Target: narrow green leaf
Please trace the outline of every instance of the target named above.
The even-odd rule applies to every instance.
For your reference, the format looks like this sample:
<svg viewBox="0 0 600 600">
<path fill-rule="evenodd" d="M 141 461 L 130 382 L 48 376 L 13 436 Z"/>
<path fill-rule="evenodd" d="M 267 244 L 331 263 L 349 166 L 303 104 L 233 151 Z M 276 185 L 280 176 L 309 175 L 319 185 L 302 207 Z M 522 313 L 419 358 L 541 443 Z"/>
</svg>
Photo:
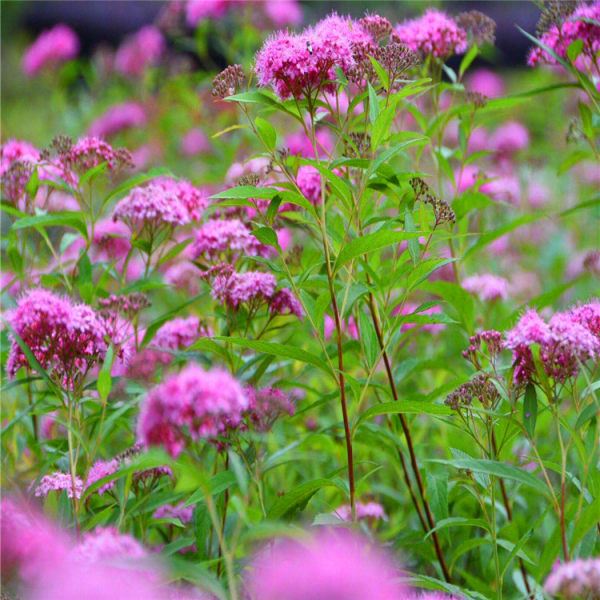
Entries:
<svg viewBox="0 0 600 600">
<path fill-rule="evenodd" d="M 290 519 L 297 513 L 302 511 L 306 506 L 311 497 L 318 491 L 325 487 L 331 487 L 335 485 L 329 480 L 322 478 L 307 482 L 287 492 L 275 501 L 268 513 L 268 518 L 273 520 L 282 519 Z"/>
<path fill-rule="evenodd" d="M 523 420 L 524 426 L 530 438 L 533 438 L 534 434 L 537 417 L 537 398 L 535 386 L 531 383 L 528 383 L 524 394 L 523 411 Z"/>
</svg>

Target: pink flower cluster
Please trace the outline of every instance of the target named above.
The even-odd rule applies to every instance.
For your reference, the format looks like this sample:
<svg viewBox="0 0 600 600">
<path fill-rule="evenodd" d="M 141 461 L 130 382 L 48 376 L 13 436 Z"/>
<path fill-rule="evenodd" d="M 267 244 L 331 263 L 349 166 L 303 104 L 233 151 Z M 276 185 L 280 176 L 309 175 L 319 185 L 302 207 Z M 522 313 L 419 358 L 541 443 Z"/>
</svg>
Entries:
<svg viewBox="0 0 600 600">
<path fill-rule="evenodd" d="M 119 533 L 117 529 L 113 527 L 98 527 L 92 531 L 86 532 L 77 546 L 74 553 L 76 559 L 84 563 L 110 562 L 116 559 L 140 559 L 148 556 L 147 550 L 131 535 Z"/>
<path fill-rule="evenodd" d="M 271 85 L 282 99 L 310 97 L 317 91 L 334 91 L 331 81 L 335 79 L 335 67 L 339 67 L 346 73 L 355 65 L 354 52 L 355 45 L 364 45 L 372 42 L 371 36 L 350 19 L 333 14 L 299 34 L 293 34 L 281 31 L 268 39 L 256 56 L 255 67 L 259 85 L 265 87 Z"/>
<path fill-rule="evenodd" d="M 322 182 L 320 173 L 315 167 L 308 165 L 302 165 L 298 169 L 296 180 L 298 187 L 304 196 L 315 205 L 319 204 L 321 202 L 322 194 Z"/>
<path fill-rule="evenodd" d="M 136 187 L 115 206 L 113 213 L 113 221 L 121 220 L 133 231 L 140 233 L 147 229 L 154 231 L 161 229 L 165 226 L 174 226 L 188 224 L 190 217 L 187 208 L 179 199 L 174 191 L 169 191 L 162 185 L 154 183 L 144 186 Z"/>
<path fill-rule="evenodd" d="M 555 566 L 544 584 L 544 590 L 549 594 L 553 596 L 559 596 L 567 598 L 596 598 L 600 597 L 600 558 L 590 558 L 586 559 L 578 559 Z"/>
<path fill-rule="evenodd" d="M 292 291 L 287 288 L 282 288 L 276 292 L 271 301 L 269 307 L 269 311 L 274 314 L 280 314 L 284 315 L 288 314 L 292 314 L 296 316 L 300 319 L 305 315 L 300 301 L 293 295 Z"/>
<path fill-rule="evenodd" d="M 59 162 L 69 180 L 73 182 L 73 176 L 69 174 L 73 171 L 77 173 L 83 173 L 94 167 L 106 162 L 110 171 L 114 171 L 122 168 L 126 166 L 131 166 L 132 160 L 131 153 L 123 148 L 115 149 L 105 141 L 97 137 L 85 137 L 80 139 L 64 153 L 60 155 Z"/>
<path fill-rule="evenodd" d="M 247 412 L 250 424 L 255 429 L 260 432 L 264 432 L 268 431 L 279 416 L 286 414 L 291 417 L 294 413 L 294 406 L 289 397 L 279 390 L 271 387 L 258 390 L 246 385 L 245 392 L 249 400 L 249 408 Z"/>
<path fill-rule="evenodd" d="M 388 556 L 365 540 L 346 530 L 324 530 L 303 541 L 284 541 L 267 548 L 254 560 L 249 581 L 249 597 L 253 600 L 330 600 L 334 599 L 355 600 L 399 600 L 408 597 L 409 591 L 399 580 L 402 574 L 398 568 Z"/>
<path fill-rule="evenodd" d="M 63 24 L 58 24 L 51 29 L 42 32 L 32 45 L 27 49 L 23 57 L 22 67 L 25 74 L 29 76 L 34 76 L 40 72 L 44 67 L 52 65 L 57 65 L 76 57 L 79 51 L 79 41 L 77 35 L 67 26 Z"/>
<path fill-rule="evenodd" d="M 146 111 L 140 103 L 134 102 L 126 102 L 120 104 L 112 105 L 106 112 L 91 123 L 88 130 L 90 136 L 94 136 L 102 138 L 111 136 L 123 130 L 136 127 L 140 127 L 146 123 L 147 119 Z"/>
<path fill-rule="evenodd" d="M 201 128 L 195 128 L 188 131 L 181 140 L 180 147 L 181 152 L 186 156 L 193 156 L 210 151 L 211 145 L 209 140 L 204 132 Z"/>
<path fill-rule="evenodd" d="M 249 408 L 249 401 L 240 384 L 228 372 L 218 369 L 207 371 L 191 363 L 179 373 L 169 377 L 162 383 L 150 390 L 142 402 L 138 419 L 138 438 L 146 446 L 162 446 L 175 458 L 190 440 L 218 438 L 241 424 L 243 412 Z"/>
<path fill-rule="evenodd" d="M 121 45 L 117 51 L 115 58 L 115 69 L 123 75 L 135 78 L 140 77 L 145 71 L 149 67 L 156 65 L 159 61 L 165 50 L 166 46 L 162 33 L 153 25 L 146 25 L 133 35 L 127 38 Z"/>
<path fill-rule="evenodd" d="M 462 287 L 469 292 L 479 297 L 483 301 L 507 300 L 509 293 L 509 282 L 505 278 L 486 273 L 481 275 L 474 275 L 466 278 L 462 283 Z"/>
<path fill-rule="evenodd" d="M 15 161 L 24 161 L 34 163 L 39 160 L 40 153 L 33 145 L 23 140 L 9 139 L 0 146 L 0 175 L 3 175 Z"/>
<path fill-rule="evenodd" d="M 85 486 L 86 490 L 88 488 L 98 481 L 104 478 L 114 474 L 119 470 L 120 462 L 115 458 L 107 461 L 97 460 L 90 469 L 86 481 Z M 100 495 L 114 487 L 115 483 L 114 480 L 101 485 L 96 491 Z"/>
<path fill-rule="evenodd" d="M 277 282 L 273 274 L 256 271 L 247 271 L 242 273 L 235 272 L 216 276 L 213 282 L 212 289 L 213 298 L 223 304 L 236 308 L 243 303 L 255 306 L 272 299 L 274 295 Z"/>
<path fill-rule="evenodd" d="M 179 519 L 183 524 L 187 524 L 192 521 L 194 505 L 186 506 L 184 501 L 176 505 L 167 504 L 160 507 L 154 512 L 153 517 L 155 519 Z"/>
<path fill-rule="evenodd" d="M 356 518 L 359 520 L 375 521 L 376 520 L 387 521 L 388 518 L 382 505 L 377 502 L 370 502 L 366 503 L 356 502 Z M 343 505 L 335 510 L 334 514 L 344 521 L 348 522 L 352 521 L 351 505 Z"/>
<path fill-rule="evenodd" d="M 579 5 L 571 15 L 566 18 L 562 24 L 558 25 L 554 24 L 541 36 L 540 40 L 560 57 L 564 59 L 567 57 L 567 50 L 570 44 L 577 40 L 583 40 L 582 56 L 592 60 L 600 50 L 600 2 L 597 0 L 589 4 L 583 3 Z M 542 48 L 537 46 L 531 50 L 527 63 L 532 67 L 542 63 L 553 65 L 557 64 L 556 58 Z M 595 21 L 595 24 L 588 21 Z"/>
<path fill-rule="evenodd" d="M 104 358 L 108 345 L 105 338 L 108 334 L 107 324 L 104 319 L 88 306 L 83 304 L 73 304 L 69 299 L 58 296 L 44 289 L 34 289 L 29 291 L 19 299 L 17 307 L 9 315 L 9 321 L 15 332 L 34 355 L 44 369 L 51 370 L 62 383 L 72 385 L 77 377 L 85 375 L 90 368 Z M 13 336 L 7 364 L 7 371 L 10 377 L 14 377 L 19 368 L 30 366 L 27 357 Z"/>
<path fill-rule="evenodd" d="M 432 55 L 443 59 L 453 54 L 460 54 L 466 51 L 468 46 L 468 39 L 467 32 L 458 26 L 454 20 L 446 14 L 435 9 L 427 9 L 421 17 L 406 21 L 396 27 L 394 33 L 395 37 L 402 43 L 406 44 L 412 51 L 425 55 Z"/>
<path fill-rule="evenodd" d="M 229 2 L 226 0 L 189 0 L 185 6 L 187 23 L 190 27 L 194 27 L 202 21 L 213 18 L 216 19 L 223 17 L 227 11 Z"/>
<path fill-rule="evenodd" d="M 531 345 L 536 344 L 540 346 L 540 358 L 547 375 L 561 382 L 579 373 L 579 363 L 600 356 L 600 302 L 596 301 L 574 308 L 566 312 L 554 314 L 547 324 L 534 309 L 527 310 L 514 327 L 506 335 L 505 347 L 513 351 L 513 362 L 515 369 L 515 382 L 522 383 L 534 379 L 536 372 Z"/>
<path fill-rule="evenodd" d="M 254 256 L 268 256 L 270 252 L 269 248 L 260 243 L 247 226 L 238 219 L 211 219 L 194 231 L 195 240 L 191 247 L 191 257 L 195 259 L 203 258 L 210 261 L 223 257 L 227 262 L 232 263 L 238 258 L 245 255 Z"/>
<path fill-rule="evenodd" d="M 65 490 L 69 498 L 80 498 L 83 491 L 84 485 L 83 480 L 79 477 L 75 476 L 74 480 L 70 473 L 55 472 L 51 474 L 43 476 L 39 483 L 34 490 L 34 495 L 40 497 L 46 497 L 50 491 L 61 491 Z"/>
</svg>

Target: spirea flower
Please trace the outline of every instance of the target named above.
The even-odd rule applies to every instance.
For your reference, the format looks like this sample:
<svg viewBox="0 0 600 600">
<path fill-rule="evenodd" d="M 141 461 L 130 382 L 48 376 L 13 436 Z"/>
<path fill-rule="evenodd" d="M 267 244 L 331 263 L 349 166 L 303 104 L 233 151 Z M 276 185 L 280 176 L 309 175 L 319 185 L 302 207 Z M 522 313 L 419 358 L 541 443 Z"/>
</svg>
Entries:
<svg viewBox="0 0 600 600">
<path fill-rule="evenodd" d="M 346 334 L 351 338 L 357 340 L 359 339 L 358 327 L 357 326 L 356 321 L 352 315 L 345 320 L 341 320 L 341 326 L 342 332 Z M 324 339 L 330 339 L 336 330 L 336 326 L 334 318 L 327 314 L 324 317 Z"/>
<path fill-rule="evenodd" d="M 570 310 L 570 316 L 573 321 L 582 325 L 598 338 L 600 338 L 600 301 L 595 300 L 588 303 L 575 307 Z"/>
<path fill-rule="evenodd" d="M 211 261 L 223 256 L 226 262 L 232 263 L 242 255 L 257 256 L 268 256 L 269 248 L 260 243 L 247 226 L 238 219 L 211 219 L 194 231 L 195 240 L 191 247 L 191 257 L 195 259 L 202 258 Z"/>
<path fill-rule="evenodd" d="M 131 77 L 140 77 L 148 67 L 156 65 L 160 59 L 165 50 L 166 45 L 162 34 L 154 25 L 146 25 L 136 33 L 126 39 L 118 49 L 115 58 L 115 69 L 123 75 Z"/>
<path fill-rule="evenodd" d="M 300 301 L 293 295 L 292 291 L 287 288 L 284 288 L 277 291 L 270 302 L 269 311 L 274 314 L 295 314 L 300 320 L 305 315 Z"/>
<path fill-rule="evenodd" d="M 490 143 L 492 149 L 506 155 L 511 155 L 520 150 L 527 148 L 530 142 L 529 133 L 526 127 L 522 124 L 516 121 L 507 121 L 498 127 L 491 136 Z"/>
<path fill-rule="evenodd" d="M 79 174 L 84 173 L 90 169 L 106 162 L 109 170 L 115 172 L 132 167 L 132 158 L 130 152 L 123 148 L 115 149 L 105 141 L 95 137 L 91 136 L 79 139 L 77 142 L 68 147 L 60 154 L 58 159 L 61 166 L 67 175 L 71 171 Z"/>
<path fill-rule="evenodd" d="M 505 93 L 505 85 L 501 76 L 491 70 L 483 68 L 479 68 L 468 77 L 466 83 L 466 88 L 470 91 L 479 93 L 491 98 L 497 98 L 501 96 Z"/>
<path fill-rule="evenodd" d="M 163 187 L 165 191 L 174 194 L 187 211 L 191 221 L 198 221 L 202 216 L 209 203 L 208 196 L 205 191 L 195 186 L 185 179 L 176 180 L 168 177 L 161 177 L 152 182 Z"/>
<path fill-rule="evenodd" d="M 359 520 L 373 521 L 378 520 L 387 521 L 388 518 L 382 505 L 377 502 L 372 501 L 367 503 L 356 502 L 356 518 Z M 348 522 L 352 521 L 351 505 L 343 505 L 335 510 L 334 514 L 342 520 Z"/>
<path fill-rule="evenodd" d="M 421 17 L 406 21 L 396 27 L 394 32 L 395 38 L 406 45 L 412 50 L 423 55 L 432 55 L 443 59 L 453 54 L 461 54 L 467 50 L 467 32 L 460 28 L 453 19 L 446 14 L 435 9 L 427 9 Z"/>
<path fill-rule="evenodd" d="M 141 126 L 145 124 L 147 120 L 146 112 L 144 108 L 141 104 L 134 102 L 125 102 L 111 107 L 102 115 L 92 122 L 88 130 L 90 136 L 94 136 L 102 138 L 111 136 L 123 130 Z"/>
<path fill-rule="evenodd" d="M 188 131 L 181 140 L 180 145 L 180 149 L 183 155 L 191 157 L 203 153 L 209 152 L 211 147 L 210 142 L 203 130 L 200 128 L 195 128 Z"/>
<path fill-rule="evenodd" d="M 119 533 L 117 529 L 113 527 L 98 527 L 92 531 L 86 532 L 75 549 L 74 554 L 76 559 L 82 562 L 91 564 L 102 562 L 109 563 L 121 559 L 140 559 L 148 556 L 147 550 L 131 535 Z"/>
<path fill-rule="evenodd" d="M 392 560 L 369 542 L 345 530 L 324 530 L 305 541 L 282 541 L 266 549 L 254 559 L 248 585 L 249 597 L 253 600 L 399 600 L 406 597 L 408 590 L 397 580 L 402 574 Z"/>
<path fill-rule="evenodd" d="M 509 282 L 505 278 L 486 273 L 481 275 L 474 275 L 466 278 L 462 283 L 462 287 L 469 292 L 476 295 L 483 301 L 507 300 L 509 293 Z"/>
<path fill-rule="evenodd" d="M 80 498 L 83 491 L 84 484 L 82 479 L 76 475 L 74 479 L 70 473 L 55 472 L 51 474 L 43 476 L 39 483 L 34 490 L 34 495 L 40 497 L 46 497 L 52 491 L 61 491 L 65 490 L 69 498 Z"/>
<path fill-rule="evenodd" d="M 215 369 L 208 372 L 193 364 L 184 368 L 180 373 L 170 376 L 162 383 L 150 390 L 142 402 L 138 419 L 138 438 L 145 446 L 162 446 L 175 458 L 190 440 L 218 438 L 231 429 L 238 427 L 242 421 L 242 413 L 249 408 L 249 401 L 241 386 L 230 374 L 223 370 Z"/>
<path fill-rule="evenodd" d="M 167 226 L 185 225 L 190 221 L 189 213 L 186 207 L 179 199 L 174 190 L 167 190 L 163 185 L 152 183 L 146 186 L 135 188 L 117 204 L 113 212 L 113 221 L 121 220 L 133 231 L 141 233 L 147 230 L 155 231 Z"/>
<path fill-rule="evenodd" d="M 540 346 L 540 359 L 547 375 L 554 377 L 557 381 L 564 382 L 567 378 L 578 375 L 580 363 L 600 355 L 600 340 L 586 323 L 582 324 L 571 312 L 556 313 L 547 324 L 535 310 L 530 309 L 522 316 L 513 329 L 507 333 L 505 347 L 513 351 L 513 363 L 515 370 L 515 382 L 520 383 L 528 381 L 535 377 L 535 367 L 531 345 L 536 344 Z"/>
<path fill-rule="evenodd" d="M 198 23 L 207 19 L 223 17 L 227 10 L 227 0 L 189 0 L 185 6 L 187 23 L 191 27 L 195 27 Z"/>
<path fill-rule="evenodd" d="M 163 519 L 167 518 L 174 519 L 179 519 L 184 524 L 190 523 L 192 521 L 194 505 L 185 506 L 185 500 L 176 505 L 167 504 L 160 507 L 154 512 L 153 517 L 155 519 Z"/>
<path fill-rule="evenodd" d="M 47 569 L 52 568 L 65 558 L 69 549 L 67 537 L 44 518 L 34 507 L 10 497 L 4 493 L 0 503 L 0 550 L 1 568 L 3 580 L 13 573 L 28 581 L 39 576 Z"/>
<path fill-rule="evenodd" d="M 51 29 L 42 32 L 32 45 L 28 47 L 23 57 L 23 61 L 22 65 L 24 73 L 28 76 L 34 76 L 40 72 L 43 68 L 50 65 L 54 66 L 76 57 L 79 51 L 79 41 L 77 35 L 67 26 L 63 24 L 58 24 Z"/>
<path fill-rule="evenodd" d="M 334 14 L 298 35 L 287 32 L 279 32 L 267 40 L 256 56 L 255 67 L 259 85 L 265 87 L 271 85 L 283 100 L 293 96 L 297 98 L 312 97 L 316 90 L 333 91 L 335 87 L 329 82 L 335 79 L 335 66 L 346 72 L 354 65 L 352 42 L 357 38 L 358 27 L 354 28 L 350 19 L 341 18 Z M 360 30 L 363 36 L 369 35 Z"/>
<path fill-rule="evenodd" d="M 545 591 L 552 596 L 559 596 L 569 598 L 589 598 L 594 599 L 600 597 L 600 558 L 590 558 L 586 559 L 578 559 L 565 563 L 561 563 L 554 567 L 551 573 L 546 580 L 544 586 Z"/>
<path fill-rule="evenodd" d="M 314 167 L 310 165 L 302 165 L 298 169 L 296 180 L 298 187 L 304 196 L 315 205 L 321 202 L 322 195 L 322 187 L 321 176 L 318 170 Z"/>
<path fill-rule="evenodd" d="M 90 469 L 85 484 L 86 489 L 91 486 L 96 482 L 104 478 L 114 474 L 119 470 L 120 464 L 117 459 L 113 458 L 113 459 L 106 461 L 99 460 L 94 463 Z M 114 487 L 116 481 L 112 480 L 102 485 L 95 491 L 100 495 Z"/>
<path fill-rule="evenodd" d="M 296 27 L 302 24 L 303 16 L 302 8 L 297 0 L 265 0 L 264 5 L 265 13 L 276 27 L 282 27 L 289 26 Z"/>
<path fill-rule="evenodd" d="M 288 396 L 279 390 L 271 387 L 263 388 L 259 390 L 255 389 L 250 386 L 246 386 L 244 390 L 249 400 L 249 407 L 247 414 L 251 426 L 259 432 L 265 432 L 271 429 L 272 425 L 279 416 L 285 415 L 292 416 L 295 410 L 294 405 Z"/>
<path fill-rule="evenodd" d="M 72 304 L 69 299 L 63 298 L 43 289 L 34 289 L 29 291 L 19 299 L 17 306 L 9 315 L 9 322 L 24 343 L 28 347 L 44 369 L 51 371 L 63 383 L 72 385 L 77 377 L 86 373 L 95 364 L 104 358 L 108 346 L 105 337 L 108 333 L 106 321 L 91 308 L 83 304 Z M 14 377 L 19 368 L 29 366 L 29 361 L 16 340 L 12 338 L 12 344 L 7 363 L 7 370 L 10 377 Z"/>
<path fill-rule="evenodd" d="M 222 304 L 226 304 L 234 309 L 244 302 L 254 306 L 263 302 L 268 301 L 272 298 L 275 292 L 276 284 L 276 279 L 272 274 L 255 271 L 247 271 L 242 273 L 234 272 L 230 274 L 219 275 L 214 279 L 212 287 L 212 296 Z"/>
<path fill-rule="evenodd" d="M 98 221 L 95 225 L 93 237 L 93 247 L 97 252 L 96 260 L 116 261 L 126 257 L 131 248 L 130 239 L 131 235 L 128 228 L 122 222 L 116 222 L 109 218 Z"/>
<path fill-rule="evenodd" d="M 14 139 L 10 139 L 0 146 L 0 175 L 3 175 L 15 161 L 25 161 L 31 163 L 36 163 L 39 159 L 40 153 L 33 145 L 26 141 Z"/>
<path fill-rule="evenodd" d="M 600 19 L 600 2 L 596 1 L 589 4 L 582 3 L 568 16 L 559 24 L 552 24 L 547 31 L 542 34 L 540 40 L 560 57 L 564 59 L 567 57 L 567 50 L 570 44 L 577 40 L 583 40 L 582 56 L 591 59 L 600 51 L 600 27 L 597 23 Z M 529 66 L 535 66 L 542 63 L 553 65 L 557 63 L 556 59 L 543 48 L 536 46 L 531 51 L 527 61 Z M 588 21 L 597 21 L 594 24 Z"/>
</svg>

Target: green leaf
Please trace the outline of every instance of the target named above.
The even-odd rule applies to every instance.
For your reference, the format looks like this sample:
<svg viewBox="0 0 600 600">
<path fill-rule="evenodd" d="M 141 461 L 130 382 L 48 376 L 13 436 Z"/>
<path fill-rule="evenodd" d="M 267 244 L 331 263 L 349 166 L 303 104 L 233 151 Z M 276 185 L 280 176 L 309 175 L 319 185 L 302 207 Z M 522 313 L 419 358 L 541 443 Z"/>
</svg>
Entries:
<svg viewBox="0 0 600 600">
<path fill-rule="evenodd" d="M 372 64 L 379 78 L 382 85 L 385 90 L 389 90 L 390 85 L 389 82 L 389 76 L 386 70 L 382 68 L 382 67 L 379 63 L 373 56 L 369 55 L 368 57 Z"/>
<path fill-rule="evenodd" d="M 18 230 L 32 227 L 39 228 L 37 227 L 59 226 L 70 227 L 79 231 L 86 240 L 88 235 L 87 225 L 81 213 L 73 212 L 62 212 L 43 215 L 31 216 L 24 217 L 14 222 L 11 229 Z"/>
<path fill-rule="evenodd" d="M 574 62 L 581 53 L 583 49 L 584 44 L 583 39 L 579 38 L 581 39 L 577 39 L 570 44 L 567 49 L 567 56 L 571 62 Z"/>
<path fill-rule="evenodd" d="M 371 134 L 371 148 L 374 153 L 379 146 L 389 135 L 391 125 L 396 114 L 396 104 L 391 104 L 378 115 L 373 126 Z"/>
<path fill-rule="evenodd" d="M 271 152 L 275 150 L 277 139 L 277 135 L 274 127 L 267 121 L 260 117 L 255 118 L 255 124 L 261 139 L 265 145 L 267 149 Z"/>
<path fill-rule="evenodd" d="M 223 336 L 217 336 L 212 339 L 227 342 L 248 349 L 267 354 L 271 354 L 277 357 L 295 360 L 315 366 L 327 373 L 333 375 L 326 362 L 315 355 L 294 346 L 260 340 L 252 340 L 244 338 L 240 338 Z"/>
<path fill-rule="evenodd" d="M 411 233 L 394 231 L 387 229 L 383 229 L 374 233 L 365 235 L 355 239 L 346 244 L 338 255 L 334 268 L 335 273 L 343 266 L 355 258 L 376 250 L 398 243 L 405 240 L 416 239 L 424 234 L 421 232 L 415 232 Z"/>
<path fill-rule="evenodd" d="M 255 198 L 270 199 L 277 195 L 278 191 L 272 188 L 249 186 L 239 186 L 230 188 L 209 197 L 212 199 L 244 199 Z"/>
<path fill-rule="evenodd" d="M 372 368 L 378 356 L 380 348 L 372 321 L 363 310 L 359 310 L 360 337 L 365 347 L 365 353 L 367 361 L 369 367 Z"/>
<path fill-rule="evenodd" d="M 473 44 L 467 53 L 463 58 L 460 65 L 459 70 L 459 77 L 461 78 L 478 54 L 478 49 L 476 44 Z"/>
<path fill-rule="evenodd" d="M 276 248 L 280 253 L 281 251 L 278 241 L 277 236 L 274 230 L 270 227 L 262 227 L 255 229 L 251 232 L 253 236 L 257 238 L 262 244 Z"/>
<path fill-rule="evenodd" d="M 268 512 L 268 518 L 273 520 L 282 519 L 290 519 L 297 513 L 302 511 L 306 506 L 311 497 L 318 491 L 325 487 L 331 487 L 336 485 L 329 480 L 321 478 L 303 484 L 286 493 L 281 497 L 277 499 Z"/>
<path fill-rule="evenodd" d="M 113 346 L 110 345 L 106 353 L 103 365 L 98 375 L 97 384 L 97 389 L 101 402 L 104 403 L 111 391 L 112 381 L 111 371 L 113 362 L 114 354 Z"/>
<path fill-rule="evenodd" d="M 523 405 L 523 420 L 524 426 L 530 438 L 533 438 L 534 434 L 537 417 L 537 398 L 535 386 L 531 383 L 528 383 L 525 391 Z"/>
<path fill-rule="evenodd" d="M 374 125 L 379 115 L 379 101 L 376 93 L 374 89 L 370 83 L 368 83 L 369 109 L 369 118 L 371 125 Z"/>
<path fill-rule="evenodd" d="M 182 303 L 153 321 L 147 328 L 143 339 L 141 343 L 141 347 L 145 347 L 152 339 L 159 328 L 167 321 L 171 318 L 174 317 L 180 313 L 182 309 L 196 301 L 203 294 L 199 294 Z"/>
<path fill-rule="evenodd" d="M 436 525 L 432 530 L 431 528 L 425 537 L 426 540 L 433 532 L 452 527 L 476 527 L 481 528 L 488 532 L 489 532 L 489 524 L 483 519 L 458 517 L 449 517 L 451 518 L 444 519 L 436 523 Z"/>
<path fill-rule="evenodd" d="M 596 497 L 592 503 L 585 507 L 581 514 L 580 514 L 572 533 L 570 546 L 574 549 L 590 530 L 600 522 L 600 497 Z"/>
<path fill-rule="evenodd" d="M 505 464 L 500 462 L 486 459 L 462 458 L 449 460 L 435 459 L 428 459 L 432 462 L 453 466 L 458 469 L 470 470 L 476 473 L 480 473 L 503 478 L 513 480 L 542 493 L 546 495 L 548 491 L 545 484 L 533 474 L 514 466 Z"/>
<path fill-rule="evenodd" d="M 452 415 L 453 411 L 449 407 L 424 401 L 408 400 L 398 400 L 374 405 L 363 413 L 362 413 L 357 422 L 356 426 L 376 416 L 386 414 L 426 414 L 440 416 L 445 416 Z"/>
</svg>

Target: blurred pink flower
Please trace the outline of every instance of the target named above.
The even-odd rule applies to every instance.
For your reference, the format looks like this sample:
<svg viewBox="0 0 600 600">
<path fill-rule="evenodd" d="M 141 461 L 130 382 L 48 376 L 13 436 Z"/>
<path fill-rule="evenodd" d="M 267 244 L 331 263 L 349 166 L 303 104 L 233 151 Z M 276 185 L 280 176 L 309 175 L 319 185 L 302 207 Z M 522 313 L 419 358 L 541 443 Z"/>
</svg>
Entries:
<svg viewBox="0 0 600 600">
<path fill-rule="evenodd" d="M 211 144 L 209 139 L 201 128 L 194 128 L 187 132 L 180 142 L 180 149 L 183 155 L 192 157 L 196 155 L 209 152 L 211 148 Z"/>
<path fill-rule="evenodd" d="M 486 273 L 481 275 L 473 275 L 463 280 L 462 287 L 469 292 L 476 295 L 483 301 L 507 300 L 509 293 L 509 282 L 505 278 Z"/>
<path fill-rule="evenodd" d="M 470 91 L 482 94 L 490 98 L 497 98 L 501 96 L 505 93 L 505 85 L 501 76 L 489 69 L 485 68 L 479 68 L 466 78 L 465 88 Z"/>
<path fill-rule="evenodd" d="M 296 27 L 302 24 L 303 14 L 300 4 L 295 0 L 265 0 L 264 3 L 266 13 L 276 27 L 284 27 L 289 26 Z"/>
<path fill-rule="evenodd" d="M 55 472 L 51 474 L 43 476 L 39 483 L 35 488 L 34 495 L 38 497 L 46 497 L 50 491 L 66 491 L 69 498 L 80 498 L 84 488 L 83 480 L 77 476 L 74 479 L 70 473 Z"/>
<path fill-rule="evenodd" d="M 460 28 L 453 19 L 446 14 L 430 7 L 422 16 L 404 22 L 396 26 L 394 34 L 399 41 L 407 45 L 410 49 L 423 55 L 431 55 L 444 58 L 453 54 L 460 54 L 466 51 L 468 44 L 466 31 Z"/>
<path fill-rule="evenodd" d="M 358 329 L 355 320 L 353 316 L 349 316 L 346 320 L 341 320 L 341 324 L 342 332 L 346 334 L 351 338 L 357 340 L 359 339 Z M 334 318 L 327 314 L 324 314 L 324 337 L 327 341 L 335 333 L 336 329 Z"/>
<path fill-rule="evenodd" d="M 269 302 L 275 294 L 276 280 L 272 274 L 255 271 L 247 271 L 242 273 L 234 272 L 230 274 L 226 274 L 218 275 L 214 280 L 212 286 L 212 295 L 220 304 L 228 306 L 232 308 L 237 308 L 241 303 L 246 303 L 252 306 L 265 302 Z"/>
<path fill-rule="evenodd" d="M 524 125 L 516 121 L 509 121 L 499 126 L 493 133 L 491 137 L 490 142 L 492 149 L 503 154 L 510 155 L 528 147 L 530 142 L 528 130 Z"/>
<path fill-rule="evenodd" d="M 392 316 L 402 315 L 409 317 L 403 320 L 401 327 L 401 331 L 406 332 L 418 326 L 422 331 L 431 333 L 433 335 L 437 334 L 445 328 L 444 323 L 422 323 L 411 321 L 410 316 L 425 317 L 435 315 L 442 314 L 441 306 L 437 305 L 428 308 L 424 310 L 418 311 L 419 305 L 411 302 L 408 302 L 403 305 L 396 306 L 392 311 Z"/>
<path fill-rule="evenodd" d="M 185 6 L 187 23 L 191 27 L 195 27 L 198 23 L 207 19 L 215 18 L 216 19 L 221 18 L 227 12 L 228 4 L 227 0 L 188 0 Z"/>
<path fill-rule="evenodd" d="M 146 25 L 133 35 L 127 37 L 116 52 L 114 65 L 116 70 L 123 75 L 135 78 L 140 77 L 148 67 L 155 66 L 159 61 L 166 48 L 165 41 L 161 32 L 154 25 Z"/>
<path fill-rule="evenodd" d="M 28 76 L 34 76 L 40 72 L 45 66 L 54 66 L 76 57 L 79 51 L 79 41 L 77 35 L 67 26 L 63 24 L 58 24 L 51 29 L 43 31 L 31 46 L 28 47 L 23 57 L 22 65 L 24 73 Z"/>
<path fill-rule="evenodd" d="M 93 121 L 90 125 L 88 131 L 89 135 L 100 137 L 109 137 L 125 129 L 142 126 L 146 123 L 147 117 L 144 107 L 140 103 L 132 102 L 126 102 L 111 106 L 105 113 Z"/>
<path fill-rule="evenodd" d="M 398 580 L 402 574 L 391 558 L 366 540 L 346 530 L 322 530 L 304 541 L 284 540 L 267 547 L 255 557 L 248 581 L 249 597 L 253 600 L 318 600 L 349 599 L 364 600 L 399 600 L 406 597 L 408 590 Z"/>
<path fill-rule="evenodd" d="M 372 521 L 377 520 L 388 521 L 388 518 L 382 505 L 377 502 L 372 501 L 367 503 L 356 502 L 356 518 L 359 520 L 365 520 Z M 352 518 L 351 508 L 349 504 L 338 507 L 334 512 L 334 514 L 344 521 L 351 522 Z"/>
</svg>

